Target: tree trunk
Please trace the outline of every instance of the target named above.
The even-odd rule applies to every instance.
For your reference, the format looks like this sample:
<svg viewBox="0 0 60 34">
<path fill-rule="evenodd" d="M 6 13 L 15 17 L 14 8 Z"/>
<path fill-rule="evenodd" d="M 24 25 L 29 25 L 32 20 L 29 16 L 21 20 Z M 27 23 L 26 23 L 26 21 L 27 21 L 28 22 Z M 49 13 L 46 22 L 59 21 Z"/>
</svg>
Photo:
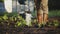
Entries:
<svg viewBox="0 0 60 34">
<path fill-rule="evenodd" d="M 48 15 L 48 0 L 35 0 L 36 10 L 37 8 L 37 14 L 38 24 L 45 24 L 47 21 L 48 16 L 47 18 Z"/>
</svg>

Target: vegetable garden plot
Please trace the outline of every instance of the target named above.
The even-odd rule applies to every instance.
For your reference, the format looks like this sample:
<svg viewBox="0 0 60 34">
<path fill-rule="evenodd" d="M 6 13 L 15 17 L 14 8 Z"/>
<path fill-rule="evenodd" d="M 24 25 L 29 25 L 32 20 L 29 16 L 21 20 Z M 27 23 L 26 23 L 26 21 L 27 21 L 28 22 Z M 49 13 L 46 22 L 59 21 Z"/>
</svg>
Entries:
<svg viewBox="0 0 60 34">
<path fill-rule="evenodd" d="M 56 16 L 59 15 L 59 12 L 58 13 L 54 11 L 54 12 L 53 11 L 52 12 L 51 11 L 49 12 L 49 20 L 51 19 L 54 19 L 54 20 L 52 20 L 52 22 L 50 21 L 46 25 L 43 25 L 41 24 L 41 27 L 40 27 L 37 25 L 36 19 L 33 20 L 30 18 L 36 16 L 37 13 L 34 13 L 35 12 L 35 10 L 34 10 L 34 1 L 31 1 L 32 0 L 21 2 L 21 1 L 23 1 L 23 0 L 18 1 L 18 0 L 13 0 L 11 4 L 12 4 L 12 6 L 10 6 L 11 8 L 13 10 L 11 11 L 12 13 L 9 13 L 9 11 L 7 11 L 8 13 L 4 14 L 3 16 L 0 16 L 0 25 L 1 27 L 0 27 L 0 31 L 2 31 L 0 33 L 2 32 L 2 34 L 6 33 L 6 34 L 20 34 L 21 32 L 27 34 L 30 33 L 33 34 L 33 33 L 36 33 L 36 34 L 44 34 L 44 33 L 46 34 L 46 33 L 49 34 L 49 33 L 59 33 L 60 32 L 60 30 L 58 29 L 60 26 L 59 26 L 59 21 L 58 20 L 55 20 L 55 18 L 57 18 Z M 33 24 L 32 25 L 30 21 L 32 20 L 32 22 Z M 25 16 L 22 18 L 22 16 Z M 53 14 L 55 12 L 55 14 Z M 54 16 L 56 17 L 54 18 Z M 29 27 L 30 25 L 31 27 Z M 47 33 L 48 31 L 49 33 Z M 53 17 L 53 18 L 50 18 Z M 36 11 L 36 12 L 38 12 Z M 16 12 L 14 13 L 14 12 Z M 12 14 L 14 14 L 12 15 Z M 32 15 L 33 14 L 33 16 Z M 50 28 L 52 28 L 50 29 Z M 21 2 L 21 3 L 20 2 Z M 7 10 L 7 9 L 6 9 Z M 17 13 L 17 14 L 16 14 Z M 34 13 L 34 14 L 33 13 Z M 59 18 L 58 18 L 59 19 Z M 35 20 L 35 21 L 34 20 Z M 33 22 L 34 22 L 34 23 Z M 28 25 L 28 26 L 27 26 Z M 32 31 L 32 32 L 31 32 Z"/>
</svg>

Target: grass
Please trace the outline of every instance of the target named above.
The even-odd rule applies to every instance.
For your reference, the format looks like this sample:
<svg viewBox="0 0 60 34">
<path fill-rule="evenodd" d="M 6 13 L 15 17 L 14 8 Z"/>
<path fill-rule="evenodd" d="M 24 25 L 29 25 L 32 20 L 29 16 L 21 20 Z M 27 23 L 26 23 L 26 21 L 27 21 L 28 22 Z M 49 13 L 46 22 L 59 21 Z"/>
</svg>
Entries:
<svg viewBox="0 0 60 34">
<path fill-rule="evenodd" d="M 60 16 L 60 10 L 49 10 L 49 14 L 48 15 L 49 17 L 56 16 Z M 0 10 L 0 15 L 4 15 L 4 13 L 6 14 L 8 12 L 2 12 Z M 9 14 L 10 15 L 17 15 L 17 12 L 11 12 L 13 13 Z M 33 14 L 31 15 L 36 16 L 37 12 L 36 11 L 31 13 Z"/>
<path fill-rule="evenodd" d="M 0 10 L 0 16 L 2 16 L 6 14 L 8 14 L 8 16 L 17 16 L 17 12 L 7 13 L 6 11 L 2 12 Z"/>
<path fill-rule="evenodd" d="M 60 10 L 49 10 L 48 16 L 51 17 L 56 16 L 60 16 Z M 31 14 L 34 16 L 36 16 L 37 12 L 36 14 L 36 11 Z"/>
<path fill-rule="evenodd" d="M 60 10 L 50 10 L 48 16 L 51 17 L 56 16 L 60 16 Z"/>
</svg>

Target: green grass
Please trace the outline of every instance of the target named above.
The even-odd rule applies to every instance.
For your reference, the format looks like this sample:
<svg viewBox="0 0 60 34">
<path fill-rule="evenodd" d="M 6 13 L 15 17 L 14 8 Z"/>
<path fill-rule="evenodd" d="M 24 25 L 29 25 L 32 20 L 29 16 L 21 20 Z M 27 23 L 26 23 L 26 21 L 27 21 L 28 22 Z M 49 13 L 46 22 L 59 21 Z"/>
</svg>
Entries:
<svg viewBox="0 0 60 34">
<path fill-rule="evenodd" d="M 56 16 L 60 16 L 60 10 L 49 10 L 48 16 L 51 17 Z M 36 17 L 37 12 L 36 14 L 36 11 L 32 13 L 34 17 L 35 15 Z"/>
<path fill-rule="evenodd" d="M 49 11 L 49 15 L 48 13 L 49 17 L 57 16 L 60 16 L 60 10 L 53 10 Z"/>
<path fill-rule="evenodd" d="M 48 16 L 51 17 L 56 16 L 60 16 L 60 10 L 50 10 Z M 11 16 L 16 15 L 17 15 L 17 12 L 13 12 L 7 15 Z M 36 11 L 31 14 L 36 17 L 37 16 L 37 12 Z M 6 12 L 1 12 L 0 10 L 0 15 L 3 15 L 8 13 Z"/>
<path fill-rule="evenodd" d="M 8 13 L 5 11 L 6 12 L 1 12 L 0 10 L 0 16 L 2 16 L 6 14 L 9 16 L 17 16 L 18 15 L 17 12 Z"/>
</svg>

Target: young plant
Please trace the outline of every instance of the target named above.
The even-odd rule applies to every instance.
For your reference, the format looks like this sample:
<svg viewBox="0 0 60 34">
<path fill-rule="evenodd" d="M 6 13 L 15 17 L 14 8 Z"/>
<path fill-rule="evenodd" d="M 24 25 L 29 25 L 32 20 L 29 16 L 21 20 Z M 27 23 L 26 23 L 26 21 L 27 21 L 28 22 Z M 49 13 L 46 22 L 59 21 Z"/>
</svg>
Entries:
<svg viewBox="0 0 60 34">
<path fill-rule="evenodd" d="M 19 26 L 25 26 L 26 24 L 25 20 L 19 15 L 16 17 L 18 18 L 16 24 L 17 28 Z"/>
<path fill-rule="evenodd" d="M 54 20 L 53 22 L 55 27 L 56 25 L 56 27 L 59 26 L 59 21 L 58 20 Z"/>
<path fill-rule="evenodd" d="M 6 13 L 5 15 L 1 17 L 5 20 L 9 19 L 8 18 L 7 14 Z"/>
</svg>

